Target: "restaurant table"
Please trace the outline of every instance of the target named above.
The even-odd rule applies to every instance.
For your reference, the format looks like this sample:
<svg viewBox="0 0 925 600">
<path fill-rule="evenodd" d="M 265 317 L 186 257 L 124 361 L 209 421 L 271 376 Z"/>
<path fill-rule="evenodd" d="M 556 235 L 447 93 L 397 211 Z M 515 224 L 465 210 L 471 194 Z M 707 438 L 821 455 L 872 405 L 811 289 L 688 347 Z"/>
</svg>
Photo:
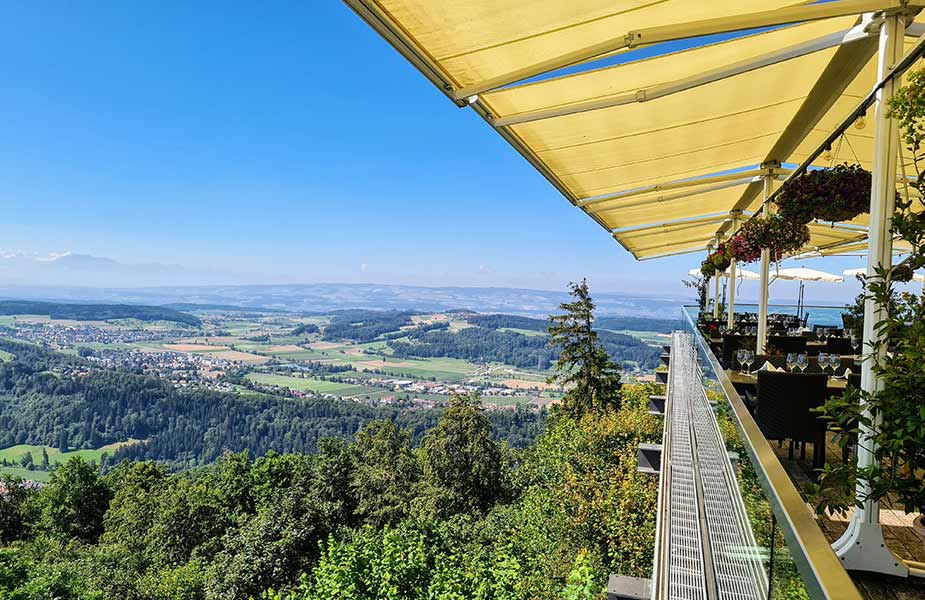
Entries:
<svg viewBox="0 0 925 600">
<path fill-rule="evenodd" d="M 742 373 L 737 370 L 726 370 L 726 373 L 733 385 L 738 386 L 757 386 L 757 375 L 753 373 Z M 841 392 L 845 390 L 847 386 L 847 378 L 835 378 L 830 375 L 827 381 L 827 387 L 830 392 Z"/>
</svg>

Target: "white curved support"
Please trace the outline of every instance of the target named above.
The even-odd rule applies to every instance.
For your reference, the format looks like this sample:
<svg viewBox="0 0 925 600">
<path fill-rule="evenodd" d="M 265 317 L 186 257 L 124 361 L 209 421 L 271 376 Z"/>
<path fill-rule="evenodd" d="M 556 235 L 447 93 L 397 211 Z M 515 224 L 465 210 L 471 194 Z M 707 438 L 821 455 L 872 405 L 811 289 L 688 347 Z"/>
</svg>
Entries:
<svg viewBox="0 0 925 600">
<path fill-rule="evenodd" d="M 875 276 L 875 269 L 880 266 L 889 267 L 892 259 L 891 217 L 894 209 L 896 160 L 899 134 L 895 121 L 887 117 L 887 105 L 899 82 L 892 78 L 877 94 L 875 117 L 874 162 L 873 162 L 867 276 Z M 846 569 L 870 571 L 905 577 L 909 575 L 909 567 L 887 547 L 879 520 L 879 503 L 869 499 L 856 509 L 844 535 L 832 545 Z M 903 55 L 904 22 L 902 16 L 892 15 L 887 17 L 881 29 L 878 59 L 878 79 L 882 79 Z M 881 307 L 869 298 L 865 303 L 863 344 L 866 349 L 882 335 L 875 326 L 882 318 Z M 871 437 L 873 430 L 862 426 L 857 446 L 857 464 L 859 468 L 871 466 L 876 460 L 876 447 Z M 862 363 L 862 388 L 869 393 L 882 389 L 882 382 L 873 370 L 874 356 L 868 356 Z M 859 481 L 856 490 L 857 498 L 868 497 L 872 489 L 868 482 Z M 874 419 L 873 428 L 879 427 L 879 422 Z"/>
</svg>

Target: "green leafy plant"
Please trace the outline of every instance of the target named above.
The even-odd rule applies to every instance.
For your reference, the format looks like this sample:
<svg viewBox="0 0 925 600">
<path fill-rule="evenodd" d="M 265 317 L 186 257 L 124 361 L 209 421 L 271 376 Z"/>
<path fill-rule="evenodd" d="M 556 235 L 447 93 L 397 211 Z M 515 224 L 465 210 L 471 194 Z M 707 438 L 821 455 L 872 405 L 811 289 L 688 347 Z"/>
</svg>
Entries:
<svg viewBox="0 0 925 600">
<path fill-rule="evenodd" d="M 859 444 L 869 444 L 875 459 L 870 466 L 858 467 L 853 464 L 827 465 L 822 473 L 816 505 L 818 510 L 830 509 L 845 510 L 850 502 L 854 485 L 859 482 L 869 485 L 870 493 L 853 499 L 858 505 L 866 500 L 894 499 L 907 512 L 925 511 L 925 487 L 921 478 L 925 467 L 925 370 L 921 367 L 925 352 L 925 298 L 909 293 L 897 293 L 893 284 L 910 276 L 910 272 L 925 266 L 925 214 L 910 211 L 911 202 L 899 198 L 891 221 L 893 233 L 911 245 L 912 251 L 906 260 L 895 266 L 879 266 L 872 277 L 866 277 L 863 298 L 876 304 L 880 309 L 880 317 L 875 326 L 879 338 L 866 349 L 874 373 L 882 381 L 882 389 L 872 392 L 850 388 L 842 397 L 831 399 L 821 410 L 843 445 L 859 436 L 862 430 L 871 429 L 870 438 L 859 437 Z M 897 119 L 905 142 L 912 153 L 917 176 L 914 186 L 921 194 L 925 189 L 921 148 L 925 115 L 925 77 L 921 71 L 909 76 L 909 83 L 896 94 L 890 104 L 890 116 Z"/>
</svg>

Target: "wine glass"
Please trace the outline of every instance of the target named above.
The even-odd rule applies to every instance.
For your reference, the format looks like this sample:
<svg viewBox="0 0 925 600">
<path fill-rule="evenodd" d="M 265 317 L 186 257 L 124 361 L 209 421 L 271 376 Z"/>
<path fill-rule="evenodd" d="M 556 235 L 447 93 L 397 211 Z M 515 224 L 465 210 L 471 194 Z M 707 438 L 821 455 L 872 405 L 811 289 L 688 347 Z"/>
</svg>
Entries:
<svg viewBox="0 0 925 600">
<path fill-rule="evenodd" d="M 736 356 L 737 360 L 740 365 L 740 372 L 744 373 L 744 366 L 746 354 L 747 351 L 744 349 L 738 349 Z"/>
<path fill-rule="evenodd" d="M 829 355 L 829 363 L 833 370 L 833 375 L 837 377 L 838 376 L 838 370 L 841 364 L 841 360 L 840 355 L 834 353 Z"/>
<path fill-rule="evenodd" d="M 797 359 L 796 354 L 792 353 L 788 353 L 786 359 L 786 364 L 789 371 L 793 372 L 794 368 L 797 363 Z"/>
<path fill-rule="evenodd" d="M 824 352 L 820 352 L 818 356 L 818 363 L 822 372 L 825 373 L 828 366 L 828 353 Z"/>
<path fill-rule="evenodd" d="M 804 372 L 808 365 L 808 357 L 806 353 L 802 353 L 797 355 L 796 364 L 799 369 L 801 373 Z"/>
<path fill-rule="evenodd" d="M 746 351 L 746 372 L 749 373 L 751 372 L 751 366 L 755 360 L 755 353 L 752 351 Z"/>
</svg>

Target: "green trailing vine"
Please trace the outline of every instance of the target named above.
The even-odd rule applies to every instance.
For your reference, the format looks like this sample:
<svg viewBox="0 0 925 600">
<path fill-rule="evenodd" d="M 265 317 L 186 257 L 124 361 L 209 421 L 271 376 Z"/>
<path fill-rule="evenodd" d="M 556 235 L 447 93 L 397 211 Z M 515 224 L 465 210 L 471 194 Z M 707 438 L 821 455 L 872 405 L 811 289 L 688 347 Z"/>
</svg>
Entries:
<svg viewBox="0 0 925 600">
<path fill-rule="evenodd" d="M 827 465 L 821 474 L 820 485 L 815 487 L 817 510 L 844 510 L 850 505 L 855 484 L 861 482 L 870 485 L 868 496 L 852 498 L 857 505 L 866 500 L 894 499 L 908 513 L 925 511 L 925 485 L 922 475 L 925 470 L 925 298 L 908 292 L 899 293 L 894 287 L 895 283 L 911 277 L 911 272 L 925 266 L 925 215 L 911 210 L 911 202 L 898 198 L 891 222 L 893 233 L 911 245 L 912 251 L 906 260 L 894 267 L 880 267 L 864 283 L 864 298 L 880 305 L 882 317 L 876 326 L 880 339 L 865 350 L 874 372 L 882 381 L 882 390 L 872 393 L 850 388 L 845 394 L 826 403 L 822 410 L 831 430 L 836 432 L 842 444 L 848 444 L 859 434 L 862 426 L 873 428 L 872 438 L 875 460 L 872 466 L 859 468 L 854 464 Z M 923 167 L 922 143 L 925 137 L 925 76 L 921 71 L 909 75 L 907 85 L 898 91 L 890 103 L 890 116 L 896 119 L 902 132 L 902 139 L 912 154 L 916 176 L 913 186 L 919 193 L 925 192 L 925 175 Z M 869 411 L 862 411 L 862 400 Z"/>
</svg>

